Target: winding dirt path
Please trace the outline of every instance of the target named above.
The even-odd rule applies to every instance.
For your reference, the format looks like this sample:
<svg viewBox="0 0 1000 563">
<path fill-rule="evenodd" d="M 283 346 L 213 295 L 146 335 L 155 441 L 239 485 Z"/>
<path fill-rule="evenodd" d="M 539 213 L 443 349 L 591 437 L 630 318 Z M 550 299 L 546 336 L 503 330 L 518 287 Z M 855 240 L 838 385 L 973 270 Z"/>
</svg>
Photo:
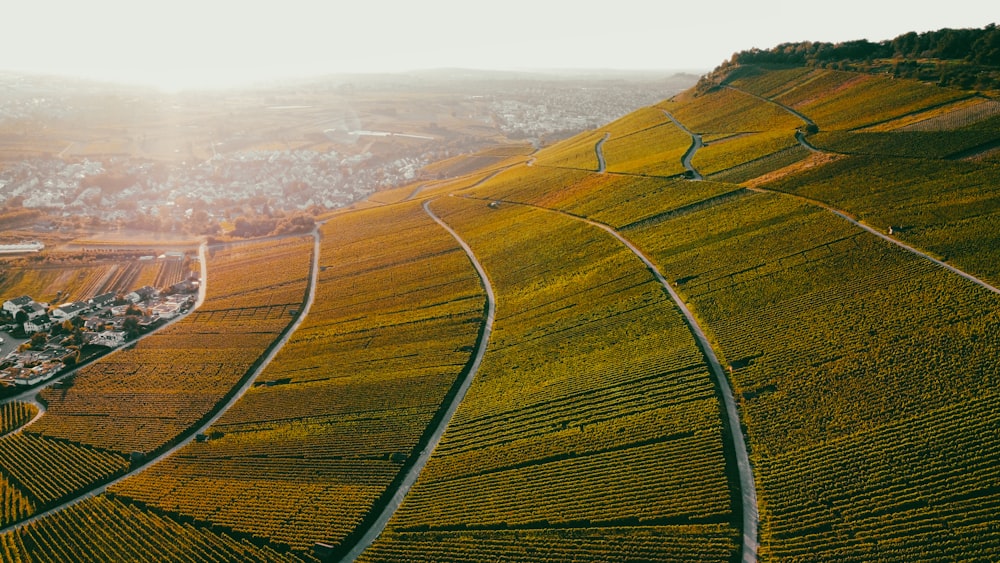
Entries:
<svg viewBox="0 0 1000 563">
<path fill-rule="evenodd" d="M 803 121 L 808 126 L 815 127 L 818 131 L 818 126 L 812 119 L 791 107 L 766 97 L 729 85 L 725 85 L 722 87 L 732 90 L 751 96 L 767 103 L 773 104 Z"/>
<path fill-rule="evenodd" d="M 428 215 L 452 236 L 466 254 L 476 271 L 483 285 L 487 301 L 486 314 L 482 332 L 477 343 L 472 362 L 451 402 L 445 406 L 444 414 L 433 430 L 427 444 L 418 456 L 390 500 L 357 543 L 340 559 L 341 563 L 352 562 L 377 539 L 416 481 L 443 435 L 448 425 L 468 391 L 485 355 L 489 342 L 495 317 L 495 297 L 492 286 L 484 269 L 469 246 L 460 235 L 430 209 L 431 200 L 423 202 L 423 208 Z"/>
<path fill-rule="evenodd" d="M 745 563 L 757 562 L 758 534 L 759 516 L 754 478 L 734 396 L 724 371 L 707 338 L 697 320 L 677 293 L 650 259 L 630 241 L 609 226 L 589 219 L 578 219 L 604 230 L 617 239 L 642 261 L 654 276 L 666 290 L 684 316 L 691 331 L 703 352 L 708 363 L 723 400 L 724 411 L 736 460 L 740 484 L 740 489 L 742 520 L 742 531 L 741 560 Z"/>
<path fill-rule="evenodd" d="M 702 136 L 691 131 L 679 121 L 668 111 L 662 110 L 665 115 L 679 128 L 690 136 L 692 140 L 692 144 L 684 154 L 681 162 L 684 167 L 690 174 L 692 180 L 700 181 L 704 179 L 701 173 L 696 170 L 692 164 L 693 157 L 698 150 L 704 147 Z"/>
<path fill-rule="evenodd" d="M 256 379 L 266 368 L 305 319 L 315 299 L 316 285 L 319 269 L 319 255 L 320 247 L 319 224 L 313 231 L 314 245 L 309 278 L 309 287 L 306 300 L 295 321 L 286 328 L 255 371 L 249 374 L 228 400 L 215 407 L 210 415 L 199 424 L 190 428 L 181 434 L 181 440 L 173 447 L 151 458 L 111 481 L 78 494 L 49 509 L 0 530 L 0 534 L 15 531 L 34 522 L 63 510 L 80 502 L 104 493 L 108 488 L 145 470 L 182 449 L 213 424 L 251 388 Z M 203 303 L 207 279 L 207 267 L 205 257 L 205 249 L 207 245 L 203 244 L 199 250 L 202 272 L 200 293 L 196 308 Z"/>
</svg>

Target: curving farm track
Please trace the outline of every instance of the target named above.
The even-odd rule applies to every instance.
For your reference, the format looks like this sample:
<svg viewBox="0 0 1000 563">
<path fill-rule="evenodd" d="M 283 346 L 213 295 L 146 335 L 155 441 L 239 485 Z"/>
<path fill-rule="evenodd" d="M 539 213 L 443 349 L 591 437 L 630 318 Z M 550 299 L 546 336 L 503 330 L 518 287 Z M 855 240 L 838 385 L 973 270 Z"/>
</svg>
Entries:
<svg viewBox="0 0 1000 563">
<path fill-rule="evenodd" d="M 484 269 L 467 243 L 446 223 L 431 210 L 429 205 L 433 200 L 424 201 L 423 208 L 428 215 L 451 235 L 467 255 L 483 285 L 487 301 L 486 313 L 483 328 L 476 346 L 472 362 L 451 402 L 444 406 L 444 415 L 433 430 L 426 446 L 420 453 L 388 503 L 354 546 L 339 561 L 344 562 L 352 562 L 377 539 L 419 476 L 442 437 L 449 423 L 469 389 L 486 353 L 495 317 L 495 298 L 492 286 Z"/>
</svg>

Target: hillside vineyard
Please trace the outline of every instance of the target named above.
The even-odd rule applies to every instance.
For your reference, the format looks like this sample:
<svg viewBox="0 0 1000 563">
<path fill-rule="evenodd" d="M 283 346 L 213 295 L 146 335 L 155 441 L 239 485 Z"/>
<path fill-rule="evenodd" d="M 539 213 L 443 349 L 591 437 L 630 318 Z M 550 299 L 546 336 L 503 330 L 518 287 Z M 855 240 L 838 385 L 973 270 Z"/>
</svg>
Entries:
<svg viewBox="0 0 1000 563">
<path fill-rule="evenodd" d="M 314 234 L 208 248 L 206 299 L 191 315 L 137 344 L 79 370 L 70 387 L 43 389 L 37 397 L 3 399 L 0 414 L 0 560 L 15 562 L 110 561 L 837 561 L 1000 560 L 1000 184 L 1000 103 L 982 94 L 874 74 L 815 68 L 742 65 L 705 85 L 539 151 L 509 146 L 437 165 L 438 180 L 381 192 L 351 210 L 330 215 Z"/>
</svg>

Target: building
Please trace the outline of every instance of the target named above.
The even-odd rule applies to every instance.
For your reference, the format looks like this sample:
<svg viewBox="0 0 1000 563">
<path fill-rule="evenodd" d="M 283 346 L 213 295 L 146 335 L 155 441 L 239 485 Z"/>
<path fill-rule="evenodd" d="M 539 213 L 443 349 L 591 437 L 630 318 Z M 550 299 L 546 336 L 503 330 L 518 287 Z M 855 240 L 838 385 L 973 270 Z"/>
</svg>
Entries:
<svg viewBox="0 0 1000 563">
<path fill-rule="evenodd" d="M 150 286 L 144 286 L 126 295 L 126 299 L 134 303 L 147 300 L 156 296 L 158 293 L 156 289 Z"/>
<path fill-rule="evenodd" d="M 86 303 L 78 302 L 70 302 L 59 306 L 53 310 L 50 316 L 54 322 L 62 322 L 76 317 L 89 308 L 89 307 Z"/>
<path fill-rule="evenodd" d="M 32 302 L 21 308 L 27 315 L 29 320 L 33 320 L 47 315 L 46 307 L 42 304 L 32 301 Z"/>
<path fill-rule="evenodd" d="M 30 296 L 25 295 L 23 296 L 8 300 L 3 303 L 3 310 L 13 316 L 24 307 L 35 302 Z"/>
<path fill-rule="evenodd" d="M 114 302 L 116 298 L 116 294 L 112 292 L 107 293 L 103 294 L 91 298 L 88 302 L 92 307 L 96 308 L 100 308 L 110 306 Z"/>
<path fill-rule="evenodd" d="M 52 326 L 52 320 L 47 316 L 43 315 L 34 319 L 30 319 L 24 323 L 24 332 L 27 334 L 35 334 L 33 333 L 48 331 Z"/>
<path fill-rule="evenodd" d="M 126 333 L 123 331 L 106 331 L 104 332 L 95 333 L 90 342 L 90 344 L 105 346 L 111 348 L 115 348 L 123 345 L 126 340 Z"/>
</svg>

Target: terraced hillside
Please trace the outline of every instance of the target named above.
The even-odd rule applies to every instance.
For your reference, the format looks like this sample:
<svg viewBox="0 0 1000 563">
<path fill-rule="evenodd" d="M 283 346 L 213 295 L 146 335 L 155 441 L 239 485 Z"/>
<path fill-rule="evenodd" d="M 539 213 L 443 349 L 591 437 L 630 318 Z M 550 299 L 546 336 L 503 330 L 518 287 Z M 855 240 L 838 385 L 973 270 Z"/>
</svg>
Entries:
<svg viewBox="0 0 1000 563">
<path fill-rule="evenodd" d="M 468 241 L 497 288 L 497 318 L 485 363 L 431 461 L 384 535 L 363 560 L 488 560 L 562 554 L 586 561 L 620 557 L 648 557 L 655 561 L 699 552 L 707 560 L 728 559 L 735 551 L 732 502 L 726 474 L 719 407 L 703 357 L 677 310 L 644 266 L 623 246 L 596 227 L 550 213 L 511 205 L 492 210 L 481 201 L 448 198 L 432 201 L 432 207 Z"/>
<path fill-rule="evenodd" d="M 6 525 L 60 504 L 123 474 L 181 438 L 223 401 L 290 321 L 289 309 L 302 303 L 309 247 L 297 238 L 211 251 L 206 268 L 215 275 L 204 303 L 198 311 L 136 343 L 74 373 L 57 388 L 49 387 L 38 395 L 48 410 L 27 429 L 0 438 L 0 473 L 3 496 L 13 500 L 0 505 L 0 520 Z M 276 268 L 258 276 L 247 276 L 242 272 L 256 261 Z"/>
<path fill-rule="evenodd" d="M 763 559 L 830 560 L 990 559 L 998 550 L 996 531 L 987 524 L 998 509 L 997 435 L 985 429 L 1000 423 L 994 406 L 999 338 L 994 328 L 1000 308 L 997 294 L 857 227 L 820 206 L 787 195 L 761 193 L 726 184 L 651 179 L 639 197 L 610 175 L 568 177 L 552 170 L 545 180 L 494 182 L 475 190 L 479 198 L 541 205 L 596 218 L 618 228 L 654 258 L 699 315 L 731 369 L 732 383 L 740 395 L 761 501 Z M 894 168 L 896 183 L 882 188 L 883 197 L 893 197 L 894 212 L 940 217 L 948 210 L 963 209 L 983 221 L 979 228 L 970 227 L 954 240 L 984 263 L 996 264 L 996 246 L 990 244 L 990 206 L 977 203 L 997 198 L 996 187 L 973 176 L 950 176 L 950 185 L 939 193 L 924 183 L 925 198 L 907 198 L 909 185 L 925 182 L 929 169 L 945 178 L 957 163 L 943 159 Z M 842 186 L 863 186 L 867 171 L 853 155 L 828 165 L 784 170 L 759 186 L 785 186 L 821 177 L 824 188 L 811 193 L 818 201 Z M 698 118 L 690 128 L 705 134 L 723 118 L 699 115 L 723 103 L 708 96 L 670 103 L 672 114 Z M 886 91 L 867 90 L 872 100 L 927 88 L 919 85 L 899 88 L 888 80 Z M 963 164 L 987 178 L 995 169 L 974 160 Z M 774 174 L 783 164 L 758 162 L 757 175 Z M 924 102 L 931 106 L 957 94 L 934 91 Z M 780 106 L 765 99 L 751 97 L 752 104 Z M 717 96 L 729 100 L 734 89 L 722 89 Z M 908 111 L 920 111 L 921 104 L 913 100 Z M 840 123 L 832 111 L 828 123 Z"/>
<path fill-rule="evenodd" d="M 875 75 L 824 69 L 741 67 L 704 92 L 692 91 L 536 153 L 500 155 L 477 173 L 456 163 L 460 178 L 404 187 L 330 219 L 323 228 L 316 298 L 303 323 L 246 395 L 196 441 L 101 495 L 0 536 L 0 560 L 168 560 L 181 548 L 192 560 L 335 561 L 359 541 L 360 561 L 837 561 L 995 560 L 1000 558 L 1000 410 L 996 407 L 1000 368 L 1000 262 L 997 102 L 979 94 Z M 89 393 L 81 377 L 66 396 L 46 390 L 50 409 L 87 408 L 132 430 L 78 430 L 50 411 L 22 432 L 28 405 L 6 407 L 2 459 L 25 460 L 0 471 L 0 505 L 7 522 L 20 520 L 61 498 L 58 487 L 110 478 L 126 471 L 131 450 L 154 449 L 191 422 L 174 412 L 163 422 L 145 414 L 152 405 L 174 404 L 159 395 Z M 278 311 L 271 322 L 302 306 L 307 243 L 288 241 L 287 262 L 234 254 L 228 271 L 290 272 L 253 311 Z M 200 323 L 248 317 L 246 301 L 259 277 L 234 275 L 196 315 Z M 368 549 L 365 534 L 397 492 L 406 497 Z M 482 283 L 466 252 L 481 266 L 496 296 L 492 325 Z M 473 381 L 450 421 L 446 409 L 467 374 Z M 167 338 L 182 339 L 202 324 L 181 322 Z M 730 423 L 726 389 L 735 391 L 737 424 Z M 398 488 L 410 470 L 422 469 L 412 489 Z M 38 465 L 49 459 L 69 460 L 46 472 Z M 712 378 L 714 357 L 721 359 L 722 380 Z M 274 333 L 262 323 L 242 334 Z M 438 421 L 449 423 L 442 436 L 431 435 Z M 687 321 L 677 303 L 694 312 Z"/>
</svg>

